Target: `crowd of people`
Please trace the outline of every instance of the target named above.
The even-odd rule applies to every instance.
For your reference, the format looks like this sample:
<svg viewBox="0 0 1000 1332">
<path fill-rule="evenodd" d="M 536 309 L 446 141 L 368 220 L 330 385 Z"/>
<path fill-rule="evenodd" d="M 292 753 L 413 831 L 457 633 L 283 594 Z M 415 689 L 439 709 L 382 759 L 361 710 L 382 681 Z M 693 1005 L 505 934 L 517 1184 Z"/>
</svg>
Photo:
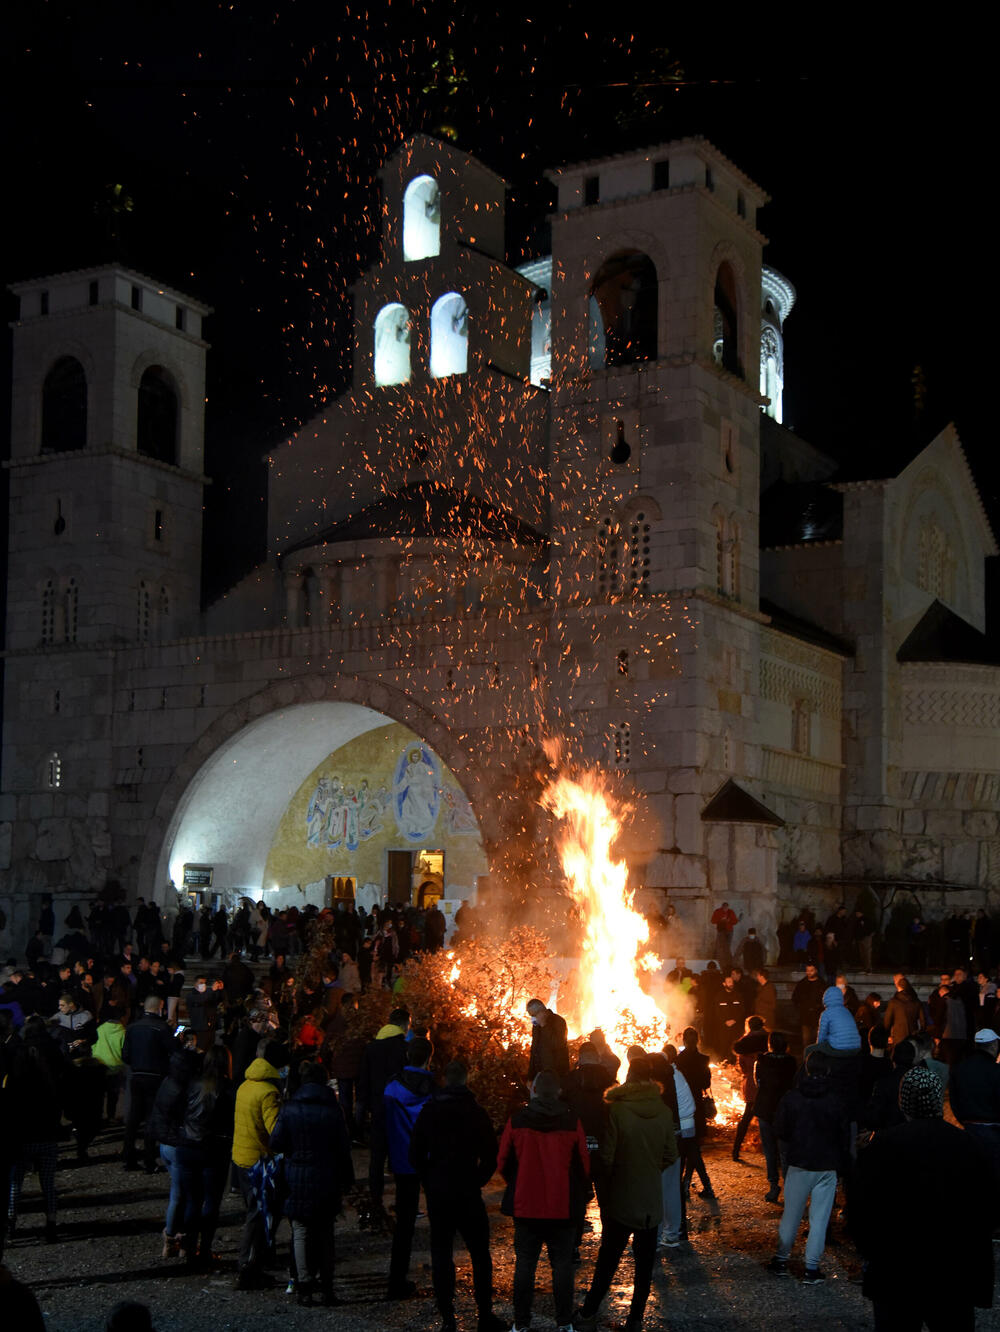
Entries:
<svg viewBox="0 0 1000 1332">
<path fill-rule="evenodd" d="M 921 1000 L 903 972 L 895 974 L 893 995 L 858 997 L 842 970 L 827 980 L 811 962 L 791 995 L 798 1030 L 785 1031 L 762 947 L 749 930 L 724 967 L 712 961 L 696 976 L 680 957 L 666 980 L 693 1015 L 677 1046 L 628 1049 L 625 1067 L 598 1030 L 571 1050 L 565 1020 L 540 998 L 529 1002 L 523 1101 L 498 1133 L 470 1087 L 470 1069 L 458 1060 L 436 1065 L 433 1030 L 415 1028 L 401 1002 L 378 1031 L 360 1035 L 347 1019 L 358 995 L 371 986 L 392 988 L 395 970 L 410 952 L 443 946 L 435 913 L 385 909 L 367 919 L 347 906 L 309 917 L 325 928 L 322 965 L 291 969 L 272 916 L 265 935 L 244 933 L 240 905 L 227 928 L 222 973 L 186 975 L 184 951 L 198 963 L 202 936 L 179 914 L 169 944 L 146 906 L 123 941 L 107 926 L 73 929 L 27 966 L 7 965 L 0 997 L 0 1170 L 7 1206 L 0 1210 L 0 1244 L 17 1229 L 25 1174 L 37 1171 L 45 1208 L 45 1241 L 59 1241 L 55 1169 L 65 1119 L 81 1164 L 104 1121 L 123 1125 L 122 1169 L 170 1174 L 159 1256 L 200 1271 L 219 1267 L 214 1238 L 227 1188 L 245 1205 L 235 1287 L 248 1292 L 275 1286 L 282 1218 L 288 1219 L 287 1286 L 300 1305 L 335 1306 L 335 1226 L 347 1196 L 370 1221 L 383 1218 L 387 1169 L 394 1187 L 394 1210 L 385 1297 L 396 1302 L 420 1295 L 409 1269 L 422 1192 L 429 1222 L 433 1292 L 443 1332 L 456 1330 L 454 1251 L 456 1237 L 469 1249 L 479 1332 L 498 1332 L 490 1224 L 481 1192 L 497 1171 L 507 1184 L 501 1209 L 514 1220 L 513 1332 L 530 1328 L 540 1252 L 547 1250 L 557 1322 L 562 1332 L 594 1329 L 627 1247 L 635 1262 L 626 1332 L 641 1329 L 657 1261 L 690 1242 L 687 1211 L 693 1188 L 712 1206 L 717 1196 L 702 1151 L 714 1113 L 711 1056 L 738 1068 L 745 1105 L 731 1151 L 736 1162 L 755 1123 L 768 1174 L 763 1205 L 781 1205 L 770 1272 L 786 1278 L 802 1218 L 809 1214 L 803 1281 L 820 1285 L 827 1228 L 840 1188 L 879 1327 L 972 1327 L 975 1307 L 991 1303 L 993 1280 L 991 1233 L 1000 1218 L 1000 1072 L 996 984 L 955 967 Z M 946 1289 L 904 1291 L 910 1322 L 892 1321 L 901 1306 L 888 1253 L 901 1263 L 905 1245 L 893 1232 L 894 1200 L 908 1198 L 923 1211 L 950 1208 L 953 1193 L 964 1199 L 939 1247 L 955 1277 Z M 588 1202 L 596 1196 L 600 1244 L 588 1282 L 577 1280 Z M 355 1157 L 367 1147 L 367 1184 L 355 1178 Z M 959 1128 L 942 1118 L 946 1094 Z"/>
</svg>

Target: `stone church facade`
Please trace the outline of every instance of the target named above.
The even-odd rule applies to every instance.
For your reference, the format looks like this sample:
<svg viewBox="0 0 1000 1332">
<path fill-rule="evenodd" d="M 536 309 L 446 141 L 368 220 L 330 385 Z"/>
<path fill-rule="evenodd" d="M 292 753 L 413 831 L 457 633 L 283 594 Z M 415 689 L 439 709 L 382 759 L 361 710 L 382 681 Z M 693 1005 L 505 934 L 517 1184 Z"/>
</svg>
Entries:
<svg viewBox="0 0 1000 1332">
<path fill-rule="evenodd" d="M 452 146 L 418 135 L 384 165 L 382 258 L 354 286 L 354 384 L 269 457 L 269 558 L 215 605 L 199 606 L 206 306 L 118 265 L 19 283 L 14 353 L 0 894 L 15 942 L 21 943 L 46 892 L 65 907 L 118 879 L 129 894 L 164 899 L 187 865 L 212 866 L 215 890 L 261 893 L 277 830 L 304 780 L 365 734 L 396 725 L 434 752 L 478 820 L 480 865 L 466 855 L 456 897 L 554 880 L 547 825 L 531 800 L 545 752 L 601 766 L 637 809 L 620 842 L 636 890 L 668 892 L 688 930 L 691 954 L 704 953 L 710 912 L 724 897 L 765 932 L 805 904 L 826 910 L 865 887 L 918 892 L 927 912 L 1000 900 L 1000 666 L 985 636 L 984 562 L 997 548 L 956 433 L 949 427 L 892 476 L 838 480 L 835 463 L 781 424 L 784 325 L 796 296 L 789 282 L 764 265 L 756 215 L 767 195 L 706 140 L 686 140 L 553 171 L 552 254 L 515 271 L 504 260 L 504 182 Z M 329 872 L 352 874 L 344 845 Z"/>
</svg>

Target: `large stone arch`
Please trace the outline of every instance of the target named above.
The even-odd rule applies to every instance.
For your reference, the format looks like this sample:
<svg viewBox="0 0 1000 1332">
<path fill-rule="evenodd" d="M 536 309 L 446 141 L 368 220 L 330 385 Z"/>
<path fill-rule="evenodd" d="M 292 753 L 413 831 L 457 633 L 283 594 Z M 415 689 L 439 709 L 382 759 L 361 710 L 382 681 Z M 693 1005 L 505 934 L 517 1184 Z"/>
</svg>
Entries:
<svg viewBox="0 0 1000 1332">
<path fill-rule="evenodd" d="M 405 725 L 430 745 L 461 785 L 476 812 L 485 853 L 502 841 L 498 802 L 488 769 L 468 744 L 414 697 L 388 683 L 356 677 L 311 675 L 273 682 L 223 713 L 189 748 L 163 791 L 148 828 L 140 864 L 139 881 L 151 895 L 161 898 L 169 877 L 170 852 L 195 799 L 202 800 L 204 819 L 218 818 L 225 812 L 224 790 L 241 764 L 261 763 L 260 771 L 236 778 L 236 799 L 241 792 L 254 799 L 254 812 L 261 825 L 261 845 L 267 840 L 269 823 L 275 825 L 300 780 L 334 747 L 390 721 Z M 341 710 L 345 723 L 341 730 L 322 728 L 333 720 L 335 708 Z"/>
</svg>

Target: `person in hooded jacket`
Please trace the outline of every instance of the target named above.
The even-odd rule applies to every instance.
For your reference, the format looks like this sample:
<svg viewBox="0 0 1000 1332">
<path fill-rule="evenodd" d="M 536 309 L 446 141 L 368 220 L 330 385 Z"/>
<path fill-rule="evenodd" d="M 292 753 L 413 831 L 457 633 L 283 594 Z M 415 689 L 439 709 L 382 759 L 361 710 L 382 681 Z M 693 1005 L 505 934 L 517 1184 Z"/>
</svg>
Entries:
<svg viewBox="0 0 1000 1332">
<path fill-rule="evenodd" d="M 291 1221 L 298 1304 L 310 1306 L 317 1288 L 324 1306 L 334 1305 L 334 1229 L 344 1193 L 353 1185 L 354 1175 L 347 1128 L 334 1091 L 326 1085 L 326 1073 L 319 1062 L 308 1061 L 299 1066 L 300 1086 L 281 1109 L 270 1140 L 270 1151 L 284 1154 L 284 1177 L 287 1193 L 282 1209 Z"/>
<path fill-rule="evenodd" d="M 232 1160 L 237 1169 L 237 1178 L 247 1211 L 238 1255 L 239 1269 L 236 1286 L 241 1291 L 271 1286 L 274 1282 L 263 1269 L 267 1251 L 267 1240 L 261 1201 L 250 1174 L 251 1170 L 270 1150 L 270 1137 L 278 1117 L 281 1101 L 281 1064 L 272 1063 L 273 1059 L 283 1060 L 285 1049 L 264 1038 L 258 1048 L 258 1056 L 248 1067 L 245 1080 L 237 1090 L 235 1108 Z"/>
<path fill-rule="evenodd" d="M 635 1265 L 631 1302 L 623 1332 L 639 1332 L 650 1289 L 655 1259 L 658 1227 L 663 1218 L 661 1174 L 678 1158 L 673 1117 L 651 1075 L 650 1061 L 644 1056 L 633 1058 L 624 1085 L 610 1088 L 606 1094 L 610 1118 L 600 1156 L 608 1172 L 603 1213 L 601 1242 L 589 1291 L 572 1322 L 578 1332 L 590 1332 L 598 1327 L 598 1314 L 631 1236 Z"/>
<path fill-rule="evenodd" d="M 784 1211 L 779 1226 L 777 1251 L 768 1269 L 776 1276 L 788 1276 L 787 1263 L 808 1201 L 809 1223 L 803 1283 L 819 1284 L 825 1279 L 819 1266 L 825 1248 L 826 1232 L 836 1193 L 838 1173 L 843 1173 L 850 1159 L 850 1129 L 847 1109 L 830 1074 L 830 1057 L 817 1048 L 807 1054 L 804 1078 L 781 1098 L 773 1123 L 777 1137 L 788 1145 Z"/>
<path fill-rule="evenodd" d="M 444 1070 L 445 1086 L 435 1090 L 418 1114 L 410 1142 L 410 1161 L 425 1191 L 430 1226 L 431 1262 L 435 1297 L 442 1320 L 441 1332 L 456 1332 L 454 1242 L 456 1233 L 460 1234 L 470 1253 L 479 1332 L 505 1332 L 506 1324 L 493 1314 L 493 1266 L 490 1250 L 490 1227 L 481 1191 L 495 1171 L 498 1141 L 488 1116 L 467 1086 L 467 1069 L 461 1061 L 454 1060 Z"/>
<path fill-rule="evenodd" d="M 414 1228 L 419 1204 L 420 1180 L 410 1160 L 410 1148 L 414 1126 L 420 1112 L 430 1097 L 434 1087 L 434 1079 L 429 1067 L 433 1052 L 432 1042 L 423 1037 L 416 1037 L 409 1043 L 406 1065 L 386 1087 L 384 1094 L 385 1130 L 389 1161 L 395 1180 L 395 1220 L 390 1261 L 387 1296 L 391 1300 L 407 1299 L 416 1293 L 416 1286 L 408 1278 Z"/>
<path fill-rule="evenodd" d="M 358 1127 L 364 1124 L 366 1116 L 370 1116 L 369 1186 L 372 1202 L 381 1208 L 384 1190 L 384 1171 L 386 1156 L 385 1111 L 384 1091 L 386 1087 L 407 1064 L 407 1047 L 406 1036 L 410 1021 L 409 1012 L 402 1006 L 390 1011 L 388 1021 L 364 1049 L 356 1090 Z"/>
<path fill-rule="evenodd" d="M 513 1280 L 514 1332 L 525 1332 L 530 1326 L 538 1258 L 545 1244 L 551 1268 L 556 1320 L 562 1332 L 572 1328 L 574 1271 L 573 1250 L 578 1219 L 583 1207 L 589 1168 L 589 1156 L 584 1128 L 573 1108 L 560 1099 L 561 1086 L 556 1074 L 544 1069 L 534 1077 L 528 1106 L 512 1115 L 503 1129 L 496 1166 L 507 1184 L 500 1210 L 514 1218 L 515 1271 Z"/>
</svg>

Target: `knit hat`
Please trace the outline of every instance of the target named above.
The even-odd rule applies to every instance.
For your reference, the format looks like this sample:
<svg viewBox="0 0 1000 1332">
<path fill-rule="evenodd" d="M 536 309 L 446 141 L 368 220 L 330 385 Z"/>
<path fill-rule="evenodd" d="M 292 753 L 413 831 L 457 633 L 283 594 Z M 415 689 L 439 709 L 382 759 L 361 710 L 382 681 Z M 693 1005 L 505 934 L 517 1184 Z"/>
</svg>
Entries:
<svg viewBox="0 0 1000 1332">
<path fill-rule="evenodd" d="M 901 1081 L 899 1092 L 899 1105 L 902 1112 L 908 1119 L 917 1119 L 942 1117 L 944 1091 L 941 1083 L 937 1076 L 927 1068 L 916 1067 L 907 1072 Z"/>
</svg>

